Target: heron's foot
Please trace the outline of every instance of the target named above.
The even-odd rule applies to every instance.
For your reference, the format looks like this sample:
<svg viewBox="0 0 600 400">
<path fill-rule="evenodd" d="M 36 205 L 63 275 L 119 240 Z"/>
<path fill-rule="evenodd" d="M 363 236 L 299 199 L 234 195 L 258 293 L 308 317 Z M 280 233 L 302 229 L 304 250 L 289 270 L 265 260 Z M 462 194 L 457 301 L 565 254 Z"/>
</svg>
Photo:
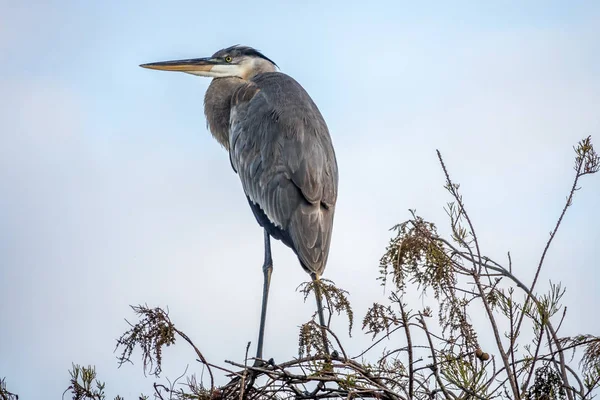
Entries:
<svg viewBox="0 0 600 400">
<path fill-rule="evenodd" d="M 267 362 L 261 359 L 255 359 L 253 365 L 253 367 L 262 368 L 266 367 L 267 363 Z"/>
<path fill-rule="evenodd" d="M 255 358 L 255 360 L 253 366 L 253 367 L 267 369 L 265 368 L 274 367 L 275 365 L 273 357 L 266 361 L 261 359 Z"/>
</svg>

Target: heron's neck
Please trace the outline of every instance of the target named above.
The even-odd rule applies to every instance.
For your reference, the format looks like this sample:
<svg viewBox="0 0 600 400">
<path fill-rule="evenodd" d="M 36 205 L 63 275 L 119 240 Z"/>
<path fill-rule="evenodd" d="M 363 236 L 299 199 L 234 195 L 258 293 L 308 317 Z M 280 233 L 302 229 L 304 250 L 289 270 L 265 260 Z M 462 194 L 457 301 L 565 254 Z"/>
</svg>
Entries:
<svg viewBox="0 0 600 400">
<path fill-rule="evenodd" d="M 236 77 L 220 78 L 213 79 L 206 92 L 204 102 L 204 109 L 209 129 L 214 138 L 223 146 L 228 150 L 229 148 L 229 130 L 230 110 L 231 98 L 236 88 L 244 84 L 244 80 Z"/>
</svg>

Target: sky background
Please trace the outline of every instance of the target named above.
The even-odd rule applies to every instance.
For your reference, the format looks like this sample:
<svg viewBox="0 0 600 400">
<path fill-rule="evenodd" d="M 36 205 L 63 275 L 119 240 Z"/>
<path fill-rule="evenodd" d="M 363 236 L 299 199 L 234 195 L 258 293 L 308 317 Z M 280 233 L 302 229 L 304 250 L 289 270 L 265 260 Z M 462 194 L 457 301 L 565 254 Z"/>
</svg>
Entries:
<svg viewBox="0 0 600 400">
<path fill-rule="evenodd" d="M 339 194 L 331 252 L 325 276 L 350 291 L 358 326 L 369 304 L 385 296 L 377 280 L 379 260 L 391 235 L 388 228 L 409 218 L 409 208 L 444 227 L 447 221 L 442 207 L 449 201 L 434 150 L 439 149 L 462 192 L 484 248 L 501 261 L 510 249 L 515 270 L 525 281 L 532 278 L 540 254 L 572 184 L 573 145 L 589 134 L 600 147 L 600 3 L 593 1 L 402 2 L 306 1 L 152 2 L 0 1 L 0 375 L 22 399 L 59 398 L 68 384 L 70 363 L 95 364 L 101 379 L 107 381 L 107 394 L 135 398 L 141 392 L 150 393 L 152 379 L 143 376 L 140 362 L 117 369 L 114 351 L 115 339 L 128 327 L 123 318 L 134 319 L 129 304 L 169 307 L 175 325 L 190 335 L 209 361 L 242 360 L 247 341 L 256 342 L 262 280 L 262 237 L 225 152 L 206 131 L 202 100 L 210 79 L 141 69 L 140 63 L 209 55 L 237 42 L 258 48 L 305 87 L 322 111 L 332 134 L 340 171 Z M 586 176 L 551 250 L 538 288 L 545 288 L 549 279 L 564 282 L 569 315 L 562 334 L 599 333 L 600 322 L 591 316 L 600 299 L 598 267 L 600 256 L 600 180 Z M 275 242 L 273 276 L 264 355 L 283 361 L 296 355 L 298 326 L 312 314 L 315 301 L 304 303 L 295 286 L 308 279 L 290 250 Z M 179 376 L 189 362 L 191 373 L 200 371 L 183 342 L 164 352 L 166 376 Z M 353 355 L 369 341 L 357 328 L 353 340 L 341 335 Z"/>
</svg>

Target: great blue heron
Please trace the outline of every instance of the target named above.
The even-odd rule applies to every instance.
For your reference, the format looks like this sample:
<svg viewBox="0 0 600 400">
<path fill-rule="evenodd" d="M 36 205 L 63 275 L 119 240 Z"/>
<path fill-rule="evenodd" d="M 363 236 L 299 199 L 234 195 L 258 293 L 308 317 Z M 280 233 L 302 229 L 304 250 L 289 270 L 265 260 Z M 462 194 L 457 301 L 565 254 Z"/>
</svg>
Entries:
<svg viewBox="0 0 600 400">
<path fill-rule="evenodd" d="M 195 75 L 214 78 L 209 86 L 204 99 L 204 110 L 209 128 L 213 136 L 229 153 L 231 165 L 240 178 L 245 193 L 257 221 L 264 229 L 264 281 L 260 325 L 256 359 L 262 359 L 263 344 L 269 288 L 273 266 L 271 255 L 270 237 L 280 240 L 295 252 L 303 269 L 310 274 L 313 281 L 317 281 L 324 271 L 328 257 L 338 186 L 338 168 L 334 150 L 327 126 L 318 108 L 300 84 L 288 75 L 277 71 L 277 64 L 252 47 L 236 45 L 216 52 L 212 57 L 141 64 L 141 67 L 159 70 L 178 71 Z M 325 326 L 321 295 L 316 283 L 315 290 L 320 325 Z M 327 342 L 324 336 L 326 350 Z"/>
</svg>

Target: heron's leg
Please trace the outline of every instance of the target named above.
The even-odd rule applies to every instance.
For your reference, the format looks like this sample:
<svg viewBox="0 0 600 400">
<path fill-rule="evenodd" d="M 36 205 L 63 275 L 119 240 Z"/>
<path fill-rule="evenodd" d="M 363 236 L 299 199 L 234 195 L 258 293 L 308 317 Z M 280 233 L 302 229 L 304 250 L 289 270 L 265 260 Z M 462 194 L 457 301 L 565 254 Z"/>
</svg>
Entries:
<svg viewBox="0 0 600 400">
<path fill-rule="evenodd" d="M 264 263 L 262 269 L 263 269 L 264 279 L 261 315 L 258 341 L 256 358 L 261 359 L 263 358 L 263 350 L 264 334 L 266 318 L 268 297 L 271 277 L 273 266 L 271 253 L 270 236 L 265 229 L 264 234 Z"/>
<path fill-rule="evenodd" d="M 322 332 L 325 355 L 329 355 L 329 352 L 327 340 L 326 326 L 323 309 L 322 303 L 322 299 L 320 287 L 318 282 L 319 280 L 318 276 L 314 273 L 310 274 L 314 284 L 314 290 L 316 298 L 319 320 L 319 322 L 322 328 Z"/>
</svg>

